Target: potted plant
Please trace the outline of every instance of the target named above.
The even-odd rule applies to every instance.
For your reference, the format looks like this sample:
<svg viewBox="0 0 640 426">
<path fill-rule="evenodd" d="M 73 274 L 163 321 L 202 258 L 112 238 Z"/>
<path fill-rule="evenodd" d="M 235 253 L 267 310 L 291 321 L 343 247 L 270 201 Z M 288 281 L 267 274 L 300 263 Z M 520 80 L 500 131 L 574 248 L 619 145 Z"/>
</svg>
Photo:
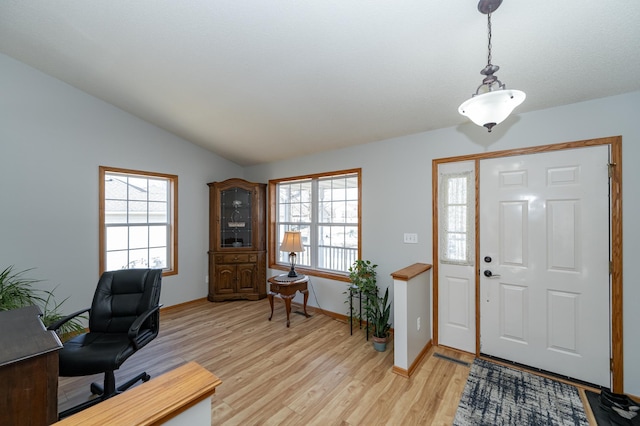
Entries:
<svg viewBox="0 0 640 426">
<path fill-rule="evenodd" d="M 383 298 L 379 298 L 376 294 L 374 302 L 372 305 L 371 319 L 373 330 L 373 344 L 375 349 L 381 352 L 385 351 L 391 326 L 389 321 L 391 306 L 388 301 L 389 295 L 389 290 L 387 287 Z"/>
<path fill-rule="evenodd" d="M 59 303 L 55 301 L 52 291 L 42 290 L 33 288 L 33 285 L 41 281 L 25 277 L 25 274 L 32 269 L 15 272 L 12 265 L 4 269 L 0 274 L 0 311 L 16 309 L 27 306 L 34 305 L 38 305 L 41 309 L 43 313 L 42 319 L 44 326 L 48 326 L 65 316 L 60 311 L 61 306 L 66 299 Z M 80 321 L 83 317 L 77 317 L 77 318 L 64 324 L 58 331 L 60 337 L 72 335 L 78 332 L 84 331 L 84 327 Z"/>
<path fill-rule="evenodd" d="M 377 265 L 368 260 L 364 260 L 358 259 L 349 269 L 349 277 L 351 283 L 347 292 L 349 298 L 346 302 L 350 303 L 349 319 L 353 322 L 355 317 L 360 323 L 364 320 L 367 324 L 367 330 L 372 330 L 374 348 L 379 351 L 385 351 L 391 326 L 389 322 L 390 316 L 391 306 L 389 302 L 389 290 L 387 288 L 382 299 L 379 295 L 379 290 L 377 284 L 377 276 L 376 269 Z M 362 311 L 355 316 L 351 305 L 353 296 L 356 291 L 363 302 Z"/>
<path fill-rule="evenodd" d="M 360 323 L 370 317 L 373 309 L 373 302 L 378 293 L 376 269 L 377 265 L 368 260 L 357 259 L 349 269 L 349 273 L 350 285 L 347 292 L 348 296 L 346 303 L 351 303 L 354 293 L 359 293 L 359 296 L 364 302 L 363 312 L 359 312 L 354 315 L 350 305 L 349 319 L 353 324 L 354 318 Z"/>
</svg>

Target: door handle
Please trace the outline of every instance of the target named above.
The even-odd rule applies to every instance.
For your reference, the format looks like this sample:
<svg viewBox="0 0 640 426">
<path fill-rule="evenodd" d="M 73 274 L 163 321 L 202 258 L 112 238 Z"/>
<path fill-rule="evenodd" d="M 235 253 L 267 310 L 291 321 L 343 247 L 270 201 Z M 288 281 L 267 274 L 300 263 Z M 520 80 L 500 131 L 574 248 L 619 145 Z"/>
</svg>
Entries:
<svg viewBox="0 0 640 426">
<path fill-rule="evenodd" d="M 500 276 L 501 275 L 495 274 L 494 274 L 489 270 L 485 270 L 483 273 L 485 277 L 490 278 L 499 278 Z"/>
</svg>

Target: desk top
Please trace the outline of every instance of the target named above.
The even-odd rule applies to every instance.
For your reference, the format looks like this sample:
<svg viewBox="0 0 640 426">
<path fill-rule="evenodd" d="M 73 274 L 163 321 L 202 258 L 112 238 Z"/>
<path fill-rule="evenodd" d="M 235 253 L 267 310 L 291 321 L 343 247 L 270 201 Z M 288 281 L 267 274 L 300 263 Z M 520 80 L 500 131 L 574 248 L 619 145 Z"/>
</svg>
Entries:
<svg viewBox="0 0 640 426">
<path fill-rule="evenodd" d="M 0 367 L 60 349 L 62 345 L 56 333 L 53 331 L 46 330 L 40 318 L 42 313 L 39 307 L 35 306 L 30 306 L 7 311 L 0 311 Z"/>
</svg>

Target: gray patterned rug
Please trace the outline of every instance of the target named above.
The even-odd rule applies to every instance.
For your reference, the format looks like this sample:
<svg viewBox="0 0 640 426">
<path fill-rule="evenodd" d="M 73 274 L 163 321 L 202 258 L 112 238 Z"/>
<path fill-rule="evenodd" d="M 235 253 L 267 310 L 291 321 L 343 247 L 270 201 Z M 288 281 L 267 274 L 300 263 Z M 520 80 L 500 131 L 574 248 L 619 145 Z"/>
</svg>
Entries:
<svg viewBox="0 0 640 426">
<path fill-rule="evenodd" d="M 577 388 L 567 384 L 503 366 L 477 358 L 472 365 L 454 421 L 454 426 L 483 425 L 589 425 Z"/>
</svg>

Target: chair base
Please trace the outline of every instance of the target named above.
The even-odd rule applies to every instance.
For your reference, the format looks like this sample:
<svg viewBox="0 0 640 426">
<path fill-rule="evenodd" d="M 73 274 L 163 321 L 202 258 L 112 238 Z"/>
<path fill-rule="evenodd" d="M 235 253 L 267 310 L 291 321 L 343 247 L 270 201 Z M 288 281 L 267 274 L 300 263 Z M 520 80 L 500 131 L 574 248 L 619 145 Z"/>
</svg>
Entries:
<svg viewBox="0 0 640 426">
<path fill-rule="evenodd" d="M 77 413 L 96 404 L 119 394 L 130 388 L 139 381 L 146 382 L 150 379 L 150 375 L 145 372 L 143 372 L 132 378 L 116 388 L 114 372 L 105 372 L 104 386 L 94 382 L 91 383 L 90 390 L 93 395 L 98 395 L 99 397 L 91 399 L 61 412 L 58 414 L 59 420 Z"/>
</svg>

